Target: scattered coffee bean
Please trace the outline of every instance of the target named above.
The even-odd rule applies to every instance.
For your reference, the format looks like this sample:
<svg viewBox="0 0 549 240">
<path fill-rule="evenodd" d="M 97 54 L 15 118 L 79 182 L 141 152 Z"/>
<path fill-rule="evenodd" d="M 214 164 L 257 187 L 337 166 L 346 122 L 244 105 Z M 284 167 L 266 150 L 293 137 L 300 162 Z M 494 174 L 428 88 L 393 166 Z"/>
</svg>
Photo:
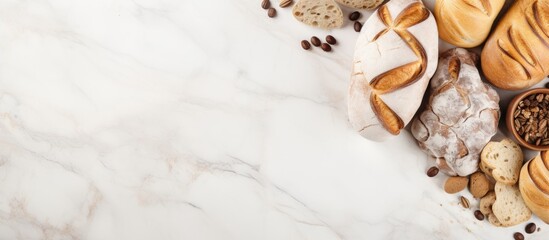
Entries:
<svg viewBox="0 0 549 240">
<path fill-rule="evenodd" d="M 360 12 L 356 11 L 352 12 L 349 16 L 349 18 L 351 21 L 355 21 L 358 20 L 361 16 Z"/>
<path fill-rule="evenodd" d="M 285 8 L 289 6 L 293 3 L 293 0 L 282 0 L 279 5 L 281 8 Z"/>
<path fill-rule="evenodd" d="M 541 229 L 539 226 L 537 229 L 537 231 L 538 233 Z"/>
<path fill-rule="evenodd" d="M 429 168 L 427 172 L 427 176 L 429 177 L 433 177 L 437 175 L 439 173 L 439 169 L 438 168 L 433 166 L 434 167 Z"/>
<path fill-rule="evenodd" d="M 276 15 L 277 14 L 276 9 L 272 8 L 269 8 L 268 11 L 268 15 L 270 18 L 274 18 Z"/>
<path fill-rule="evenodd" d="M 475 218 L 480 221 L 483 221 L 485 217 L 483 214 L 480 210 L 476 210 L 474 213 Z"/>
<path fill-rule="evenodd" d="M 354 29 L 356 32 L 360 32 L 362 28 L 362 24 L 360 22 L 356 21 L 354 23 Z"/>
<path fill-rule="evenodd" d="M 334 45 L 338 42 L 337 41 L 332 35 L 328 35 L 327 37 L 326 35 L 326 42 L 330 44 L 330 45 Z"/>
<path fill-rule="evenodd" d="M 323 51 L 324 50 L 326 52 L 330 52 L 332 49 L 330 45 L 326 43 L 322 43 L 321 47 Z"/>
<path fill-rule="evenodd" d="M 312 44 L 313 45 L 317 47 L 321 45 L 321 42 L 319 38 L 315 36 L 311 37 L 311 40 L 310 40 Z"/>
<path fill-rule="evenodd" d="M 545 84 L 545 88 L 549 88 L 549 82 Z M 548 75 L 548 77 L 549 77 L 549 76 Z"/>
<path fill-rule="evenodd" d="M 536 224 L 534 223 L 530 223 L 526 225 L 525 230 L 526 233 L 531 234 L 535 232 L 537 227 L 536 228 Z"/>
<path fill-rule="evenodd" d="M 519 232 L 515 232 L 513 236 L 515 240 L 524 240 L 524 238 L 523 234 Z"/>
<path fill-rule="evenodd" d="M 271 4 L 270 0 L 263 0 L 261 4 L 261 7 L 266 10 L 270 8 Z"/>
<path fill-rule="evenodd" d="M 306 50 L 309 50 L 311 47 L 310 43 L 306 40 L 302 40 L 301 43 L 302 48 Z"/>
<path fill-rule="evenodd" d="M 463 207 L 467 209 L 469 209 L 470 205 L 469 201 L 466 197 L 462 196 L 460 198 L 460 202 Z"/>
</svg>

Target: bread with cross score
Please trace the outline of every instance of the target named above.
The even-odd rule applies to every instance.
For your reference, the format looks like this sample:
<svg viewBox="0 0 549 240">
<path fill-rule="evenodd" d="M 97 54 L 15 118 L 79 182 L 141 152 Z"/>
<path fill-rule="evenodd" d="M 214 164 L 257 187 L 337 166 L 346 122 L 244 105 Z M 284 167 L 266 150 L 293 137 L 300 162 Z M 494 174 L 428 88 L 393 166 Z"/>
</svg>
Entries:
<svg viewBox="0 0 549 240">
<path fill-rule="evenodd" d="M 438 35 L 436 22 L 431 12 L 418 0 L 392 0 L 378 8 L 365 23 L 357 41 L 353 62 L 348 102 L 348 113 L 351 126 L 365 138 L 376 141 L 382 141 L 399 134 L 402 129 L 409 123 L 419 107 L 430 79 L 436 70 L 438 58 Z"/>
</svg>

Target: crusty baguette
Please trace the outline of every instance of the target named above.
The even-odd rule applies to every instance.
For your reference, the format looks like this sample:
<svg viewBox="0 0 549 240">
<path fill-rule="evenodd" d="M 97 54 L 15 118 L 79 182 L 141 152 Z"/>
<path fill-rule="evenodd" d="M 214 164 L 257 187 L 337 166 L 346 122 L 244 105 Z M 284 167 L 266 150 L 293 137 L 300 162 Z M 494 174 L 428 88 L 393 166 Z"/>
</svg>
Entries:
<svg viewBox="0 0 549 240">
<path fill-rule="evenodd" d="M 535 159 L 525 164 L 522 168 L 521 172 L 519 184 L 519 188 L 524 201 L 530 210 L 541 219 L 545 222 L 549 224 L 549 196 L 540 190 L 537 185 L 533 182 L 528 171 L 530 163 L 535 160 Z"/>
<path fill-rule="evenodd" d="M 482 51 L 481 59 L 481 63 L 484 74 L 489 82 L 500 88 L 508 90 L 517 90 L 527 88 L 539 82 L 549 74 L 549 0 L 517 0 L 499 23 L 487 41 Z"/>
<path fill-rule="evenodd" d="M 521 167 L 523 163 L 523 154 L 521 148 L 516 143 L 509 139 L 505 139 L 499 142 L 489 142 L 482 151 L 481 156 L 481 170 L 485 171 L 486 174 L 494 178 L 497 182 L 501 182 L 509 185 L 513 185 L 518 181 Z"/>
<path fill-rule="evenodd" d="M 294 17 L 299 21 L 311 26 L 317 27 L 325 29 L 329 29 L 338 28 L 342 26 L 343 22 L 343 14 L 341 9 L 337 3 L 333 0 L 301 0 L 296 4 L 294 6 L 292 12 Z"/>
<path fill-rule="evenodd" d="M 435 5 L 434 14 L 437 22 L 440 38 L 456 46 L 469 48 L 478 46 L 486 39 L 490 31 L 492 25 L 495 19 L 506 0 L 463 0 L 459 1 L 453 0 L 436 0 Z"/>
<path fill-rule="evenodd" d="M 338 2 L 346 6 L 351 8 L 364 9 L 373 9 L 380 5 L 383 1 L 384 0 L 335 0 Z"/>
<path fill-rule="evenodd" d="M 495 188 L 496 200 L 493 204 L 492 209 L 494 215 L 504 227 L 513 226 L 526 221 L 531 218 L 531 211 L 526 205 L 517 186 L 512 186 L 497 182 Z"/>
<path fill-rule="evenodd" d="M 392 0 L 377 9 L 365 23 L 358 38 L 354 56 L 348 102 L 348 108 L 349 120 L 354 129 L 364 137 L 376 141 L 382 141 L 399 134 L 405 125 L 409 123 L 419 107 L 430 79 L 436 69 L 438 58 L 438 34 L 434 17 L 420 0 Z"/>
</svg>

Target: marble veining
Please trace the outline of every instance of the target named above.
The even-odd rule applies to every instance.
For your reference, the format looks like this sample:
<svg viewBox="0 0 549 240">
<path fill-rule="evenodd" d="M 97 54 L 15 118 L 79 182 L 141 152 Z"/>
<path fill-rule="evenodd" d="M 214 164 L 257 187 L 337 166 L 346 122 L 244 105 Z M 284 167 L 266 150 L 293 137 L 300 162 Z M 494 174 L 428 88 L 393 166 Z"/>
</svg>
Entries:
<svg viewBox="0 0 549 240">
<path fill-rule="evenodd" d="M 347 21 L 342 29 L 327 31 L 311 28 L 293 20 L 290 9 L 279 9 L 277 18 L 269 19 L 258 1 L 240 0 L 211 2 L 199 0 L 98 0 L 94 1 L 42 0 L 33 1 L 3 0 L 0 4 L 0 240 L 109 239 L 178 239 L 201 240 L 290 239 L 512 239 L 513 232 L 522 230 L 523 226 L 500 229 L 474 219 L 472 211 L 460 208 L 458 196 L 445 194 L 441 189 L 444 177 L 427 178 L 424 171 L 431 164 L 407 131 L 390 142 L 376 143 L 365 140 L 351 128 L 346 115 L 346 97 L 354 45 L 358 35 Z M 303 52 L 298 42 L 315 34 L 323 39 L 329 33 L 339 40 L 332 53 L 324 53 L 319 48 Z M 534 218 L 542 232 L 527 236 L 531 240 L 549 239 L 549 227 Z M 501 92 L 503 103 L 509 100 L 510 92 Z M 363 11 L 363 22 L 371 12 Z"/>
</svg>

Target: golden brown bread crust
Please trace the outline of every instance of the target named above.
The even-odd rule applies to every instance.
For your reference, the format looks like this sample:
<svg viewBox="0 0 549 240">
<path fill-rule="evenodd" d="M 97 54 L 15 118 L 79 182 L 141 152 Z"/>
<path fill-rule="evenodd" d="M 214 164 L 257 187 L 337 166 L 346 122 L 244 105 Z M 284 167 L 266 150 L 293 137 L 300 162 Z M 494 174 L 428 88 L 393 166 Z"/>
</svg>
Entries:
<svg viewBox="0 0 549 240">
<path fill-rule="evenodd" d="M 524 165 L 521 170 L 519 184 L 519 188 L 522 196 L 526 204 L 530 210 L 546 223 L 549 223 L 549 195 L 542 191 L 537 184 L 532 180 L 533 173 L 528 170 L 532 168 L 531 164 L 535 162 L 539 163 L 543 161 L 541 157 L 538 156 Z M 544 155 L 544 152 L 541 153 Z"/>
<path fill-rule="evenodd" d="M 478 46 L 486 39 L 490 31 L 492 25 L 496 17 L 504 4 L 505 0 L 462 0 L 458 1 L 454 0 L 436 0 L 434 12 L 437 22 L 440 38 L 456 46 L 469 48 Z"/>
<path fill-rule="evenodd" d="M 549 0 L 517 0 L 498 25 L 487 41 L 482 51 L 481 60 L 482 69 L 488 81 L 500 88 L 510 90 L 517 90 L 527 88 L 541 81 L 545 76 L 549 74 Z"/>
</svg>

